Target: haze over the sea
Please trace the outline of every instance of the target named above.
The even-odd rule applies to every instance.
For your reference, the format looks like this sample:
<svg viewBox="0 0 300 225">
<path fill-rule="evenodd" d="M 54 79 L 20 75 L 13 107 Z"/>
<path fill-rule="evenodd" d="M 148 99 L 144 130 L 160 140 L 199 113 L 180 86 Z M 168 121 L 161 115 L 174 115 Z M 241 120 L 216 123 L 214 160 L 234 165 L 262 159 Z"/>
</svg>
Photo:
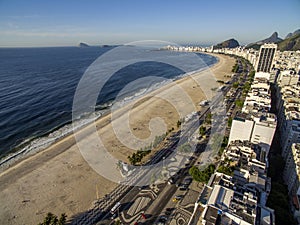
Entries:
<svg viewBox="0 0 300 225">
<path fill-rule="evenodd" d="M 184 44 L 194 44 L 211 45 L 230 38 L 236 38 L 242 45 L 262 39 L 277 31 L 283 39 L 287 34 L 299 28 L 300 14 L 299 15 L 300 4 L 299 0 L 247 1 L 240 1 L 236 0 L 224 1 L 215 0 L 211 1 L 161 1 L 157 0 L 147 1 L 122 0 L 102 1 L 60 1 L 56 0 L 50 1 L 40 1 L 36 0 L 18 1 L 5 0 L 0 2 L 0 47 L 47 46 L 74 46 L 81 42 L 85 42 L 91 45 L 114 44 L 121 44 L 141 40 L 161 40 Z"/>
</svg>

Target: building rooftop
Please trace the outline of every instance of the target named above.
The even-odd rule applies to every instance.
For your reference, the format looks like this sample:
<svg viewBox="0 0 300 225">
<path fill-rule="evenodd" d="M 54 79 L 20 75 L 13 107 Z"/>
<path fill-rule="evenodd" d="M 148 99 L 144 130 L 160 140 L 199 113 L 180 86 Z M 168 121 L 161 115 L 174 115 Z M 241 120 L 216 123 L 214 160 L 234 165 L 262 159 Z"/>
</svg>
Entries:
<svg viewBox="0 0 300 225">
<path fill-rule="evenodd" d="M 250 113 L 242 112 L 237 112 L 235 118 L 233 119 L 242 121 L 249 120 L 255 121 L 257 122 L 266 123 L 274 126 L 275 125 L 276 127 L 277 122 L 277 118 L 275 114 L 266 112 L 248 112 Z"/>
<path fill-rule="evenodd" d="M 210 197 L 208 201 L 208 204 L 211 205 L 215 205 L 219 208 L 223 210 L 228 210 L 230 206 L 231 199 L 233 198 L 234 191 L 230 189 L 219 185 L 215 185 L 213 189 Z"/>
<path fill-rule="evenodd" d="M 207 222 L 204 224 L 209 225 L 213 225 L 220 224 L 220 210 L 217 208 L 213 206 L 208 206 L 206 209 L 205 213 L 204 211 L 204 220 Z M 218 224 L 217 221 L 217 220 L 219 220 Z"/>
</svg>

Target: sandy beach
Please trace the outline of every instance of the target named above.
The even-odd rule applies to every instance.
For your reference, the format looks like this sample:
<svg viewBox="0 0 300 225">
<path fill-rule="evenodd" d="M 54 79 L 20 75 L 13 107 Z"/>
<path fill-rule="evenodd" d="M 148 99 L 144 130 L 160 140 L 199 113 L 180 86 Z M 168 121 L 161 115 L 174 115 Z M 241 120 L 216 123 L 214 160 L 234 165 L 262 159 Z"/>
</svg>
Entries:
<svg viewBox="0 0 300 225">
<path fill-rule="evenodd" d="M 47 212 L 58 214 L 65 213 L 70 217 L 88 209 L 96 198 L 103 196 L 111 191 L 117 184 L 101 176 L 92 169 L 82 156 L 75 141 L 74 135 L 69 135 L 46 149 L 21 161 L 0 174 L 0 224 L 36 224 L 42 221 Z M 99 119 L 95 123 L 100 137 L 107 150 L 116 158 L 128 162 L 127 156 L 132 154 L 133 150 L 129 146 L 138 147 L 131 143 L 131 134 L 140 139 L 145 139 L 149 142 L 157 135 L 175 127 L 179 119 L 195 110 L 202 110 L 198 103 L 205 99 L 205 95 L 198 84 L 205 75 L 213 74 L 217 80 L 228 80 L 235 59 L 222 55 L 216 55 L 220 61 L 207 70 L 194 74 L 190 77 L 183 78 L 165 86 L 117 111 L 112 115 L 116 117 L 111 124 L 111 114 Z M 89 132 L 89 125 L 78 132 L 82 132 L 87 148 L 93 148 L 94 138 Z M 182 89 L 194 104 L 193 106 L 187 104 L 178 88 Z M 161 128 L 151 132 L 151 125 Z M 125 111 L 129 112 L 128 117 L 125 116 Z M 129 127 L 123 126 L 127 122 Z"/>
</svg>

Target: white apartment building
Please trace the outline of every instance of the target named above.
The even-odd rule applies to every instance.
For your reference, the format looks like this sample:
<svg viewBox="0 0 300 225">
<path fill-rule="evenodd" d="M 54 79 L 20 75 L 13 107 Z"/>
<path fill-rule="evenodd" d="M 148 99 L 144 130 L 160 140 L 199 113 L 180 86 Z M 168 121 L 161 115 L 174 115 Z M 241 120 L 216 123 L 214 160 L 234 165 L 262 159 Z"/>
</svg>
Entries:
<svg viewBox="0 0 300 225">
<path fill-rule="evenodd" d="M 235 118 L 233 119 L 228 142 L 229 144 L 234 141 L 239 140 L 244 141 L 244 140 L 253 142 L 253 143 L 258 144 L 263 148 L 267 156 L 269 151 L 273 138 L 276 128 L 277 122 L 275 114 L 258 112 L 259 113 L 251 113 L 247 114 L 245 113 L 241 113 L 237 114 Z"/>
<path fill-rule="evenodd" d="M 257 171 L 261 174 L 267 173 L 266 172 L 267 167 L 266 164 L 268 159 L 265 152 L 264 151 L 262 147 L 257 144 L 252 143 L 248 141 L 244 141 L 236 140 L 238 141 L 231 142 L 231 144 L 224 150 L 224 154 L 222 156 L 222 160 L 228 159 L 229 160 L 238 162 L 238 163 L 242 168 L 244 164 L 245 165 L 249 166 L 253 171 Z M 247 180 L 251 179 L 251 176 L 255 174 L 253 172 L 251 175 L 248 171 L 246 178 Z"/>
<path fill-rule="evenodd" d="M 263 191 L 258 190 L 251 186 L 257 181 L 251 179 L 247 182 L 241 182 L 236 179 L 236 173 L 233 177 L 217 172 L 212 175 L 210 181 L 203 189 L 199 197 L 198 203 L 194 204 L 197 211 L 199 203 L 204 209 L 199 222 L 206 225 L 217 224 L 218 220 L 220 224 L 234 224 L 247 225 L 254 224 L 275 225 L 275 220 L 274 211 L 266 206 L 262 196 Z M 246 169 L 245 173 L 250 173 Z"/>
<path fill-rule="evenodd" d="M 286 185 L 287 183 L 289 193 L 293 195 L 297 194 L 297 192 L 299 188 L 299 184 L 300 166 L 300 144 L 294 143 L 293 143 L 291 147 L 291 152 L 290 150 L 287 154 L 286 163 L 284 170 L 284 178 Z"/>
<path fill-rule="evenodd" d="M 249 92 L 245 100 L 244 105 L 242 109 L 242 113 L 238 113 L 233 120 L 230 132 L 228 144 L 232 142 L 237 140 L 246 141 L 250 141 L 256 144 L 258 144 L 263 148 L 267 156 L 273 139 L 273 137 L 276 129 L 277 121 L 275 114 L 269 113 L 271 107 L 270 86 L 269 82 L 270 74 L 265 72 L 256 72 L 253 83 Z"/>
<path fill-rule="evenodd" d="M 286 54 L 282 53 L 281 56 L 279 65 L 287 70 L 280 72 L 277 81 L 276 93 L 277 95 L 277 104 L 276 104 L 278 120 L 278 127 L 280 130 L 280 142 L 282 149 L 282 155 L 286 163 L 283 173 L 284 180 L 288 187 L 289 194 L 292 200 L 292 208 L 294 215 L 300 225 L 300 190 L 299 185 L 300 163 L 300 145 L 296 143 L 300 143 L 300 95 L 299 74 L 297 74 L 295 68 L 290 69 L 287 63 L 288 59 L 283 57 Z"/>
<path fill-rule="evenodd" d="M 300 87 L 296 81 L 299 78 L 289 78 L 288 74 L 283 75 L 285 76 L 281 76 L 280 82 L 278 83 L 277 92 L 277 105 L 276 105 L 278 113 L 277 112 L 278 118 L 278 126 L 281 132 L 280 142 L 282 149 L 282 156 L 286 159 L 288 154 L 291 150 L 292 143 L 300 143 Z"/>
<path fill-rule="evenodd" d="M 292 209 L 294 214 L 294 216 L 297 220 L 299 224 L 300 222 L 300 144 L 298 143 L 293 143 L 289 152 L 286 159 L 286 163 L 283 174 L 285 183 L 287 184 L 289 193 L 292 199 L 292 205 L 293 205 Z"/>
<path fill-rule="evenodd" d="M 300 143 L 300 121 L 298 120 L 287 120 L 281 130 L 281 138 L 282 155 L 285 160 L 287 159 L 288 155 L 291 151 L 291 147 L 293 143 Z"/>
<path fill-rule="evenodd" d="M 255 70 L 258 72 L 262 71 L 263 72 L 270 72 L 272 67 L 274 63 L 274 59 L 277 48 L 277 45 L 275 44 L 263 44 L 260 48 L 258 60 L 255 67 Z"/>
<path fill-rule="evenodd" d="M 290 86 L 297 85 L 297 84 L 299 81 L 299 74 L 296 74 L 296 72 L 292 70 L 283 70 L 285 71 L 281 71 L 278 77 L 277 81 L 278 83 L 281 87 L 286 86 Z"/>
<path fill-rule="evenodd" d="M 300 70 L 300 51 L 288 51 L 280 52 L 282 51 L 277 51 L 274 61 L 275 67 L 281 70 L 281 71 L 288 70 L 293 70 L 297 73 L 295 74 L 299 74 Z"/>
<path fill-rule="evenodd" d="M 247 94 L 246 98 L 245 99 L 244 106 L 241 111 L 247 113 L 263 111 L 261 112 L 267 112 L 269 111 L 271 107 L 270 86 L 269 81 L 270 77 L 270 73 L 259 72 L 255 74 L 255 78 L 251 86 L 251 88 Z"/>
</svg>

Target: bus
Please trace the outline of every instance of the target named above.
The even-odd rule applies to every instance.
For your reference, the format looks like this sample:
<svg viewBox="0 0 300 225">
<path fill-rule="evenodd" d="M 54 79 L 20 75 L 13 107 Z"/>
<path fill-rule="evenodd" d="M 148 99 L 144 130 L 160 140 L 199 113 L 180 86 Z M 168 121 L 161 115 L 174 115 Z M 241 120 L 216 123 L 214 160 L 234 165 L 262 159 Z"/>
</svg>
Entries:
<svg viewBox="0 0 300 225">
<path fill-rule="evenodd" d="M 112 207 L 111 211 L 110 209 L 111 214 L 115 214 L 118 209 L 120 208 L 121 204 L 122 203 L 118 202 Z"/>
</svg>

